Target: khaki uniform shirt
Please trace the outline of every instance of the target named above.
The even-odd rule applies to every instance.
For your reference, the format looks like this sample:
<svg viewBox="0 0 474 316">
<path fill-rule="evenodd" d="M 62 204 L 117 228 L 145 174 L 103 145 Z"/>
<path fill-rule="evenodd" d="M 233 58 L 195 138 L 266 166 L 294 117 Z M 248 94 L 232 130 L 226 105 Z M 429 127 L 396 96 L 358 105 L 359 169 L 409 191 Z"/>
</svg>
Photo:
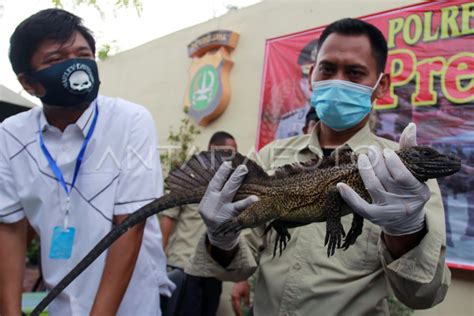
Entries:
<svg viewBox="0 0 474 316">
<path fill-rule="evenodd" d="M 428 184 L 432 195 L 426 206 L 426 222 L 427 232 L 420 244 L 396 260 L 392 258 L 381 238 L 381 228 L 364 219 L 364 228 L 356 243 L 346 250 L 336 249 L 335 255 L 329 258 L 324 243 L 326 223 L 314 223 L 289 230 L 292 238 L 281 256 L 277 255 L 273 258 L 274 233 L 263 238 L 261 229 L 251 230 L 240 238 L 239 250 L 232 262 L 225 269 L 210 257 L 205 246 L 205 236 L 202 237 L 192 260 L 192 266 L 186 271 L 190 274 L 205 276 L 215 276 L 221 279 L 237 281 L 246 279 L 256 271 L 257 280 L 255 291 L 254 310 L 256 316 L 277 315 L 389 315 L 387 297 L 392 290 L 403 303 L 413 308 L 428 308 L 443 300 L 450 282 L 450 272 L 445 263 L 445 229 L 442 201 L 436 180 L 428 180 Z M 275 141 L 263 148 L 258 155 L 259 162 L 268 170 L 296 161 L 305 161 L 323 154 L 317 137 L 318 127 L 311 134 Z M 357 153 L 366 152 L 368 145 L 395 149 L 398 145 L 391 141 L 374 136 L 367 125 L 344 144 Z M 342 217 L 342 223 L 347 233 L 352 220 L 351 215 Z"/>
<path fill-rule="evenodd" d="M 165 252 L 167 256 L 167 265 L 183 269 L 189 264 L 190 257 L 193 255 L 197 244 L 201 236 L 206 232 L 206 228 L 199 214 L 197 204 L 191 204 L 173 208 L 165 211 L 160 214 L 160 216 L 166 216 L 176 221 L 175 222 L 174 228 L 169 238 Z"/>
</svg>

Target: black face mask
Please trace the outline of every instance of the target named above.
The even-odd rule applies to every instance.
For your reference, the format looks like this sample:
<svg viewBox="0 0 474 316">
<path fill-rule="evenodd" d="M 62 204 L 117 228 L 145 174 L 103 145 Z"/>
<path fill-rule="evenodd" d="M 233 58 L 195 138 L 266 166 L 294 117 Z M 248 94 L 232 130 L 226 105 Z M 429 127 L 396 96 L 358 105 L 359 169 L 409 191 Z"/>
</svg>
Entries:
<svg viewBox="0 0 474 316">
<path fill-rule="evenodd" d="M 69 59 L 53 65 L 49 67 L 30 74 L 29 76 L 35 79 L 42 84 L 46 91 L 45 95 L 40 98 L 42 102 L 48 105 L 67 107 L 72 107 L 77 106 L 85 102 L 91 102 L 97 97 L 100 83 L 97 66 L 95 60 L 85 59 Z"/>
</svg>

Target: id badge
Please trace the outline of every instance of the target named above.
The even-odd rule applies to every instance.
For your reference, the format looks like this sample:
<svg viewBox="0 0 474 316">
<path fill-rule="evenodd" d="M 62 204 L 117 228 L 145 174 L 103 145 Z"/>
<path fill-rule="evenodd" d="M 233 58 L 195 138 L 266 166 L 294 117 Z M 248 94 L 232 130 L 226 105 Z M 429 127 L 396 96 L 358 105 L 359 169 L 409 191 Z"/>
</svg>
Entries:
<svg viewBox="0 0 474 316">
<path fill-rule="evenodd" d="M 71 257 L 75 234 L 75 227 L 70 227 L 66 228 L 59 226 L 54 227 L 49 256 L 50 259 L 68 259 Z"/>
</svg>

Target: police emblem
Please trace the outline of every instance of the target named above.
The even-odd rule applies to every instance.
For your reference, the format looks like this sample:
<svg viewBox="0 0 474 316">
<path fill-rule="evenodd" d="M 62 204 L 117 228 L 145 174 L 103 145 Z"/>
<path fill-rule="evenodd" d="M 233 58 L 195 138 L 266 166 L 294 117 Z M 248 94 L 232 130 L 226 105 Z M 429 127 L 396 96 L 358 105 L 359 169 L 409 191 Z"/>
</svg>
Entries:
<svg viewBox="0 0 474 316">
<path fill-rule="evenodd" d="M 239 35 L 234 32 L 223 30 L 207 33 L 199 37 L 188 45 L 188 55 L 193 58 L 189 73 L 189 78 L 185 95 L 184 102 L 188 115 L 192 117 L 199 125 L 206 126 L 224 112 L 230 99 L 230 83 L 229 76 L 233 63 L 230 57 L 230 52 L 235 48 L 238 41 Z"/>
</svg>

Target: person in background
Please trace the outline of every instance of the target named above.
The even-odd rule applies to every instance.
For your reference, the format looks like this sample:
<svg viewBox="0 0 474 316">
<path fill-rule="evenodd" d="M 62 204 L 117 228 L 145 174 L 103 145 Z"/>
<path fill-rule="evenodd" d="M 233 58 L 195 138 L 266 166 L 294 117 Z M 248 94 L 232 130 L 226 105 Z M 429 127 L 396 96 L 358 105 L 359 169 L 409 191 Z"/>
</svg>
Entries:
<svg viewBox="0 0 474 316">
<path fill-rule="evenodd" d="M 234 196 L 248 171 L 244 164 L 234 169 L 223 163 L 210 183 L 198 209 L 208 230 L 201 237 L 187 273 L 234 281 L 244 280 L 256 272 L 254 316 L 273 315 L 389 315 L 387 298 L 391 292 L 404 304 L 413 309 L 426 309 L 438 304 L 445 298 L 450 282 L 450 272 L 445 262 L 446 248 L 443 208 L 437 180 L 429 180 L 425 183 L 418 181 L 403 164 L 394 149 L 416 146 L 416 124 L 408 124 L 398 143 L 378 137 L 370 131 L 368 121 L 373 102 L 384 95 L 390 87 L 390 75 L 384 73 L 388 54 L 387 43 L 381 31 L 369 23 L 356 19 L 346 18 L 332 23 L 326 27 L 319 38 L 318 51 L 312 78 L 312 93 L 311 104 L 315 109 L 320 120 L 311 134 L 276 140 L 259 151 L 257 160 L 265 170 L 270 172 L 283 165 L 298 163 L 348 150 L 358 153 L 359 171 L 373 202 L 368 203 L 344 183 L 337 183 L 338 204 L 345 201 L 354 212 L 354 216 L 365 219 L 361 235 L 347 250 L 337 249 L 333 256 L 329 256 L 325 246 L 326 222 L 314 223 L 289 229 L 291 238 L 281 256 L 272 257 L 276 234 L 264 235 L 264 226 L 248 230 L 254 234 L 232 232 L 222 235 L 215 232 L 221 224 L 257 201 L 259 197 L 253 196 L 234 202 Z M 352 216 L 345 216 L 340 219 L 346 231 L 351 227 Z"/>
<path fill-rule="evenodd" d="M 113 227 L 126 219 L 129 214 L 162 195 L 162 180 L 160 164 L 156 154 L 157 143 L 154 120 L 144 107 L 121 99 L 98 96 L 100 82 L 95 56 L 95 41 L 90 30 L 83 25 L 82 19 L 66 11 L 58 9 L 47 9 L 34 14 L 19 24 L 10 39 L 10 61 L 20 83 L 28 93 L 39 98 L 43 105 L 8 118 L 0 127 L 0 264 L 0 315 L 5 316 L 20 315 L 21 303 L 21 288 L 25 258 L 27 220 L 40 237 L 42 273 L 47 290 L 53 288 Z M 164 252 L 161 243 L 161 234 L 156 217 L 150 217 L 147 221 L 130 229 L 56 298 L 48 308 L 49 315 L 111 315 L 160 315 L 159 294 L 170 296 L 174 286 L 167 277 Z"/>
<path fill-rule="evenodd" d="M 184 269 L 189 263 L 190 258 L 194 251 L 199 237 L 206 231 L 205 226 L 201 218 L 197 209 L 198 205 L 194 204 L 174 208 L 164 211 L 160 215 L 160 225 L 163 235 L 163 245 L 168 258 L 167 263 L 170 273 L 170 277 L 178 286 L 173 295 L 165 304 L 166 308 L 165 315 L 200 316 L 212 316 L 216 315 L 222 290 L 222 282 L 212 277 L 198 277 L 184 274 Z M 233 136 L 226 132 L 220 131 L 213 134 L 209 141 L 208 150 L 230 150 L 232 153 L 237 151 L 237 145 Z"/>
</svg>

